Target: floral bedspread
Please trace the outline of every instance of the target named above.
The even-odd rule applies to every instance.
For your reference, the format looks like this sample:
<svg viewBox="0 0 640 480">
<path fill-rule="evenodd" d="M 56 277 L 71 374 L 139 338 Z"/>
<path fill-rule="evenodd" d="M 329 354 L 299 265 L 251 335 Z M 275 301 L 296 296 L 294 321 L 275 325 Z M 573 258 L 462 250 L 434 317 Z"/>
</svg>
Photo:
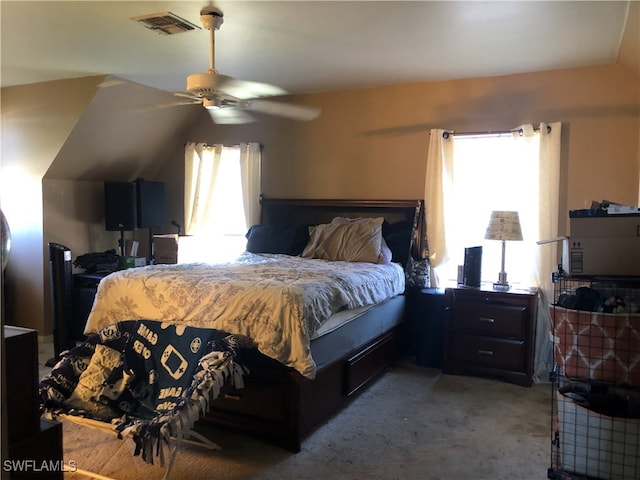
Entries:
<svg viewBox="0 0 640 480">
<path fill-rule="evenodd" d="M 404 273 L 401 266 L 394 263 L 386 265 L 358 262 L 341 262 L 311 259 L 274 254 L 253 254 L 246 251 L 235 263 L 211 264 L 199 263 L 140 267 L 116 272 L 104 278 L 99 285 L 93 307 L 85 327 L 85 334 L 97 332 L 107 325 L 126 320 L 150 319 L 221 330 L 234 334 L 244 346 L 256 346 L 260 352 L 295 369 L 308 378 L 315 378 L 316 367 L 310 352 L 310 338 L 324 321 L 337 311 L 379 303 L 404 291 Z"/>
</svg>

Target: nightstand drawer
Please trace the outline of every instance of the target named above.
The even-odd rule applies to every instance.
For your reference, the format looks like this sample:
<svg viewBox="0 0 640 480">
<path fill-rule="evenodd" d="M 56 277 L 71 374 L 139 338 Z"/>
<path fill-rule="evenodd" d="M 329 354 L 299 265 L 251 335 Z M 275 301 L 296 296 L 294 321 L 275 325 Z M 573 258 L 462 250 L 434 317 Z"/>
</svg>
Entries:
<svg viewBox="0 0 640 480">
<path fill-rule="evenodd" d="M 514 340 L 479 336 L 462 334 L 453 334 L 453 348 L 451 360 L 453 364 L 472 365 L 478 367 L 489 367 L 504 370 L 521 371 L 525 371 L 526 349 L 524 340 Z"/>
<path fill-rule="evenodd" d="M 527 334 L 527 321 L 530 314 L 526 306 L 473 302 L 457 302 L 453 311 L 453 330 L 457 332 L 472 333 L 500 337 L 525 339 Z"/>
</svg>

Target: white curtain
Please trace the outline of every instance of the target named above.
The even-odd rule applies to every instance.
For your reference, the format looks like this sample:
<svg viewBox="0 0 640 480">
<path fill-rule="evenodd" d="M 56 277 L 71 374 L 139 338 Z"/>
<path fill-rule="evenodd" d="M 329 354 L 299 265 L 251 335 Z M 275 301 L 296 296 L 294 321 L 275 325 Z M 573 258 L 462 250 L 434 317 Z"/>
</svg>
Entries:
<svg viewBox="0 0 640 480">
<path fill-rule="evenodd" d="M 247 229 L 253 225 L 260 223 L 260 205 L 261 183 L 261 149 L 259 143 L 242 143 L 240 146 L 240 162 L 242 185 L 243 202 L 245 214 L 245 220 Z"/>
<path fill-rule="evenodd" d="M 559 208 L 561 137 L 561 122 L 555 122 L 548 125 L 544 123 L 540 124 L 539 169 L 539 228 L 540 240 L 555 238 L 559 236 Z M 535 354 L 534 361 L 534 382 L 544 382 L 549 380 L 549 374 L 553 365 L 553 345 L 551 339 L 551 323 L 549 306 L 553 302 L 554 292 L 552 280 L 552 273 L 557 270 L 558 263 L 558 249 L 563 247 L 555 243 L 551 243 L 538 246 L 536 259 L 537 273 L 537 285 L 540 289 L 537 318 Z"/>
<path fill-rule="evenodd" d="M 185 235 L 196 235 L 203 224 L 203 220 L 207 218 L 214 192 L 213 188 L 219 169 L 223 145 L 208 146 L 203 143 L 197 143 L 188 142 L 185 147 L 185 195 L 184 200 L 185 220 Z"/>
<path fill-rule="evenodd" d="M 185 218 L 185 235 L 195 235 L 202 233 L 206 220 L 211 215 L 215 194 L 215 184 L 219 175 L 224 150 L 226 155 L 234 149 L 238 152 L 240 171 L 243 209 L 247 228 L 260 222 L 261 164 L 261 146 L 257 143 L 243 143 L 236 147 L 225 147 L 219 144 L 209 146 L 203 143 L 190 143 L 185 145 L 185 198 L 184 202 Z"/>
<path fill-rule="evenodd" d="M 439 282 L 436 268 L 445 262 L 448 256 L 445 241 L 446 226 L 445 207 L 448 192 L 451 191 L 454 153 L 452 138 L 443 138 L 444 130 L 434 129 L 430 133 L 430 137 L 425 185 L 425 204 L 429 258 L 432 269 L 431 280 L 432 286 L 437 287 Z M 558 233 L 561 122 L 548 125 L 543 123 L 540 127 L 538 166 L 538 232 L 539 240 L 557 237 Z M 548 381 L 548 375 L 552 367 L 552 345 L 550 337 L 550 322 L 549 305 L 553 298 L 552 272 L 557 269 L 557 244 L 545 244 L 536 249 L 534 270 L 531 276 L 531 283 L 539 288 L 538 308 L 536 326 L 536 340 L 534 360 L 534 382 Z M 522 133 L 514 137 L 520 142 L 531 142 L 535 131 L 532 125 L 523 125 L 517 129 Z"/>
<path fill-rule="evenodd" d="M 438 278 L 437 267 L 448 259 L 445 238 L 446 228 L 445 213 L 445 204 L 447 195 L 451 189 L 453 166 L 453 142 L 449 133 L 445 139 L 445 130 L 433 129 L 430 132 L 424 196 L 428 253 L 429 262 L 431 269 L 430 281 L 432 287 L 438 287 L 440 282 Z"/>
</svg>

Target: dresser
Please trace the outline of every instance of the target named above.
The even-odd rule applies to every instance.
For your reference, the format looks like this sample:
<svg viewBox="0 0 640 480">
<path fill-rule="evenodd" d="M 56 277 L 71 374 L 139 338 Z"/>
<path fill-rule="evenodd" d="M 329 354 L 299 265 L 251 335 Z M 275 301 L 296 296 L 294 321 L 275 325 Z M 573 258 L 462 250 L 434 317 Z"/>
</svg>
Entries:
<svg viewBox="0 0 640 480">
<path fill-rule="evenodd" d="M 537 289 L 524 289 L 494 290 L 491 284 L 477 288 L 465 287 L 447 288 L 445 292 L 446 310 L 444 321 L 443 342 L 443 373 L 478 375 L 498 377 L 526 387 L 532 385 Z"/>
<path fill-rule="evenodd" d="M 7 360 L 4 366 L 7 387 L 3 393 L 4 408 L 6 406 L 8 448 L 2 466 L 2 478 L 20 479 L 63 480 L 63 444 L 61 423 L 41 419 L 38 386 L 39 379 L 37 331 L 30 329 L 5 325 L 3 350 Z"/>
</svg>

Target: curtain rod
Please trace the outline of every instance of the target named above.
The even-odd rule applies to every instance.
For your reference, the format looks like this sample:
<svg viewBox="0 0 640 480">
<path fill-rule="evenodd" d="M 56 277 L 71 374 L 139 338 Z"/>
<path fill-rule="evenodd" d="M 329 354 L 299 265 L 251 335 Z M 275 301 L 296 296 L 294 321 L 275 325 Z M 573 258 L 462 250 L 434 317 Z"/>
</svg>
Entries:
<svg viewBox="0 0 640 480">
<path fill-rule="evenodd" d="M 471 136 L 491 136 L 510 135 L 514 133 L 519 133 L 520 137 L 523 135 L 523 131 L 520 127 L 519 129 L 496 131 L 481 131 L 465 132 L 447 131 L 443 132 L 443 138 L 447 139 L 451 135 L 456 137 Z M 547 133 L 551 133 L 551 126 L 547 124 Z M 534 131 L 539 131 L 539 128 L 534 128 Z"/>
<path fill-rule="evenodd" d="M 240 145 L 240 143 L 236 144 L 222 144 L 223 147 L 239 147 Z M 187 143 L 204 143 L 205 147 L 211 147 L 215 145 L 210 145 L 203 142 L 187 142 L 182 145 L 185 146 L 186 146 Z M 260 150 L 263 150 L 264 146 L 262 143 L 259 143 Z M 252 142 L 242 142 L 245 143 L 254 143 Z"/>
</svg>

